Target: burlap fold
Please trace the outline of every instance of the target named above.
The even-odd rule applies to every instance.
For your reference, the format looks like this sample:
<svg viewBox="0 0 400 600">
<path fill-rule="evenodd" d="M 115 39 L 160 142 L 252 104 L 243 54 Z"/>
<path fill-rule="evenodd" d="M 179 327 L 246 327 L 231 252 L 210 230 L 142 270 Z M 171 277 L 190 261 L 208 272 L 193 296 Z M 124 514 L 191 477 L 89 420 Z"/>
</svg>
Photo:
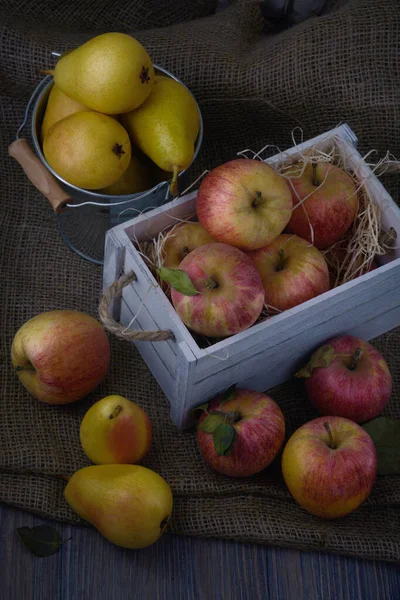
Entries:
<svg viewBox="0 0 400 600">
<path fill-rule="evenodd" d="M 81 259 L 67 247 L 58 234 L 51 209 L 6 152 L 21 121 L 27 101 L 40 78 L 39 69 L 55 64 L 50 51 L 71 48 L 99 32 L 112 29 L 131 31 L 143 42 L 155 62 L 172 71 L 187 84 L 200 102 L 205 124 L 205 140 L 201 154 L 190 172 L 191 176 L 231 158 L 244 147 L 257 150 L 267 143 L 285 148 L 292 145 L 291 131 L 301 122 L 305 139 L 347 121 L 357 134 L 362 152 L 375 148 L 379 157 L 388 150 L 400 157 L 400 137 L 398 113 L 400 81 L 398 39 L 400 19 L 397 0 L 351 0 L 331 13 L 276 34 L 263 23 L 257 2 L 241 1 L 212 16 L 214 2 L 133 2 L 120 9 L 120 3 L 98 3 L 96 11 L 92 2 L 24 2 L 24 16 L 12 2 L 0 1 L 2 30 L 0 39 L 1 97 L 1 253 L 2 335 L 1 339 L 0 500 L 48 517 L 78 523 L 78 519 L 63 500 L 64 481 L 59 476 L 89 464 L 79 445 L 79 423 L 90 405 L 108 393 L 118 393 L 134 400 L 146 409 L 154 425 L 154 444 L 144 464 L 162 474 L 172 486 L 176 502 L 170 531 L 185 534 L 219 537 L 327 551 L 391 561 L 400 561 L 400 476 L 379 478 L 369 499 L 356 513 L 338 522 L 324 522 L 306 513 L 293 502 L 281 480 L 278 465 L 248 480 L 233 480 L 208 470 L 200 456 L 193 431 L 179 433 L 168 418 L 168 402 L 134 347 L 113 337 L 111 369 L 103 384 L 89 397 L 73 405 L 61 407 L 46 406 L 32 399 L 23 389 L 12 370 L 9 355 L 12 339 L 19 326 L 38 312 L 59 308 L 79 309 L 96 316 L 101 289 L 102 268 Z M 269 392 L 281 406 L 287 421 L 288 434 L 315 415 L 305 398 L 302 381 L 291 381 Z M 373 341 L 387 359 L 394 377 L 394 391 L 385 414 L 400 417 L 400 329 Z M 143 6 L 181 5 L 186 12 L 144 19 Z M 384 180 L 398 199 L 398 181 Z"/>
</svg>

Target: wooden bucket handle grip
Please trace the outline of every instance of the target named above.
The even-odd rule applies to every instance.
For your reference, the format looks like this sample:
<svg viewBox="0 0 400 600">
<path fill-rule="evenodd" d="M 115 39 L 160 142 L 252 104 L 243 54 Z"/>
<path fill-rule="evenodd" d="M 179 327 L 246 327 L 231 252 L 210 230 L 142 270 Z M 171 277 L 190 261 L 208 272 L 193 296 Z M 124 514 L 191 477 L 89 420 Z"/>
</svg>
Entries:
<svg viewBox="0 0 400 600">
<path fill-rule="evenodd" d="M 164 341 L 170 339 L 175 339 L 172 330 L 140 331 L 128 330 L 120 324 L 115 321 L 111 315 L 109 310 L 111 302 L 119 295 L 121 294 L 124 287 L 137 280 L 136 274 L 132 271 L 123 275 L 106 289 L 101 298 L 99 304 L 99 314 L 100 320 L 105 329 L 113 333 L 116 337 L 130 341 L 148 341 L 153 342 Z"/>
<path fill-rule="evenodd" d="M 22 167 L 25 173 L 34 186 L 48 199 L 55 213 L 60 213 L 67 203 L 71 201 L 71 197 L 64 191 L 52 174 L 48 171 L 44 165 L 31 149 L 26 139 L 20 138 L 11 143 L 8 149 L 9 155 L 15 159 Z"/>
</svg>

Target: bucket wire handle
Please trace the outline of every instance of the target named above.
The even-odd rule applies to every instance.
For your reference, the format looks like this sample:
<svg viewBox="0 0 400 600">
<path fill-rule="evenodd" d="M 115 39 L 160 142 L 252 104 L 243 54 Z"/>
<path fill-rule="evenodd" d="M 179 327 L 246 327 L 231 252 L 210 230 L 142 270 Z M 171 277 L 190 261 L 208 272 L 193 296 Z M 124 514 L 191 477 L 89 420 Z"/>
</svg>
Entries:
<svg viewBox="0 0 400 600">
<path fill-rule="evenodd" d="M 36 96 L 42 88 L 51 78 L 48 76 L 41 81 L 35 89 L 29 101 L 25 111 L 24 119 L 17 132 L 16 139 L 12 142 L 8 148 L 8 153 L 12 157 L 20 164 L 31 183 L 48 199 L 55 213 L 60 213 L 71 200 L 71 196 L 65 192 L 51 173 L 46 168 L 30 147 L 27 139 L 20 136 L 28 120 L 29 111 Z"/>
<path fill-rule="evenodd" d="M 113 300 L 122 293 L 124 287 L 137 280 L 135 273 L 132 271 L 123 275 L 106 289 L 101 298 L 99 304 L 99 314 L 100 320 L 105 328 L 119 338 L 131 341 L 147 341 L 152 342 L 165 341 L 169 339 L 175 339 L 172 330 L 164 330 L 146 331 L 130 330 L 126 331 L 125 328 L 114 320 L 110 313 L 110 306 Z"/>
</svg>

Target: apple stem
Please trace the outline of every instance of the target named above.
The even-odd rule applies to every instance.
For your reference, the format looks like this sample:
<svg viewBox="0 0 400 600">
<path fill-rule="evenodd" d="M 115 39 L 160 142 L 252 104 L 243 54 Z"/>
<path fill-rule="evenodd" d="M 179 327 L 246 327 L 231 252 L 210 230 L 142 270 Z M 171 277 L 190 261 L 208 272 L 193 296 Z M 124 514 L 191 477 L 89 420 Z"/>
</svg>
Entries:
<svg viewBox="0 0 400 600">
<path fill-rule="evenodd" d="M 188 255 L 189 254 L 189 250 L 188 246 L 185 246 L 182 248 L 181 255 L 184 257 Z"/>
<path fill-rule="evenodd" d="M 210 289 L 215 289 L 218 287 L 218 283 L 212 279 L 211 278 L 207 280 L 206 279 L 205 284 L 206 288 L 212 290 Z"/>
<path fill-rule="evenodd" d="M 257 207 L 261 202 L 262 204 L 263 199 L 261 191 L 256 191 L 256 198 L 253 200 L 252 205 L 253 208 Z"/>
<path fill-rule="evenodd" d="M 233 423 L 237 422 L 241 420 L 241 413 L 238 411 L 231 411 L 227 413 L 226 414 L 224 421 L 230 423 L 230 424 Z"/>
<path fill-rule="evenodd" d="M 362 352 L 361 348 L 357 348 L 352 356 L 352 358 L 349 367 L 350 370 L 355 370 L 360 359 L 362 354 Z"/>
<path fill-rule="evenodd" d="M 109 415 L 109 419 L 113 419 L 114 418 L 123 410 L 122 406 L 118 405 L 114 408 L 114 409 L 112 413 Z"/>
<path fill-rule="evenodd" d="M 325 422 L 324 425 L 325 428 L 328 433 L 329 439 L 329 441 L 328 446 L 332 449 L 336 448 L 334 444 L 332 432 L 328 422 Z"/>
<path fill-rule="evenodd" d="M 319 178 L 318 179 L 316 168 L 317 170 L 317 162 L 313 161 L 312 164 L 312 184 L 317 187 L 318 185 L 319 187 L 320 183 Z"/>
<path fill-rule="evenodd" d="M 280 271 L 284 269 L 284 261 L 285 259 L 284 250 L 282 247 L 278 252 L 278 262 L 276 267 L 276 271 Z"/>
</svg>

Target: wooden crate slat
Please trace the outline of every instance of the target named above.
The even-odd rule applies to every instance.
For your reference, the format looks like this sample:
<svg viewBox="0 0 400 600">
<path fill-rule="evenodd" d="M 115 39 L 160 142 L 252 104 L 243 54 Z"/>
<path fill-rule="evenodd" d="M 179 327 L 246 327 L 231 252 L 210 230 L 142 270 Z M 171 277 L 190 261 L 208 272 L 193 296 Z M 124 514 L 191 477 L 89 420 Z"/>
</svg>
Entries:
<svg viewBox="0 0 400 600">
<path fill-rule="evenodd" d="M 153 375 L 168 398 L 173 398 L 175 387 L 174 377 L 170 373 L 164 362 L 160 357 L 156 348 L 156 344 L 153 344 L 145 342 L 137 342 L 134 344 L 149 367 Z M 121 324 L 125 326 L 129 323 L 133 316 L 133 314 L 123 299 L 121 302 L 121 313 L 120 320 Z"/>
</svg>

